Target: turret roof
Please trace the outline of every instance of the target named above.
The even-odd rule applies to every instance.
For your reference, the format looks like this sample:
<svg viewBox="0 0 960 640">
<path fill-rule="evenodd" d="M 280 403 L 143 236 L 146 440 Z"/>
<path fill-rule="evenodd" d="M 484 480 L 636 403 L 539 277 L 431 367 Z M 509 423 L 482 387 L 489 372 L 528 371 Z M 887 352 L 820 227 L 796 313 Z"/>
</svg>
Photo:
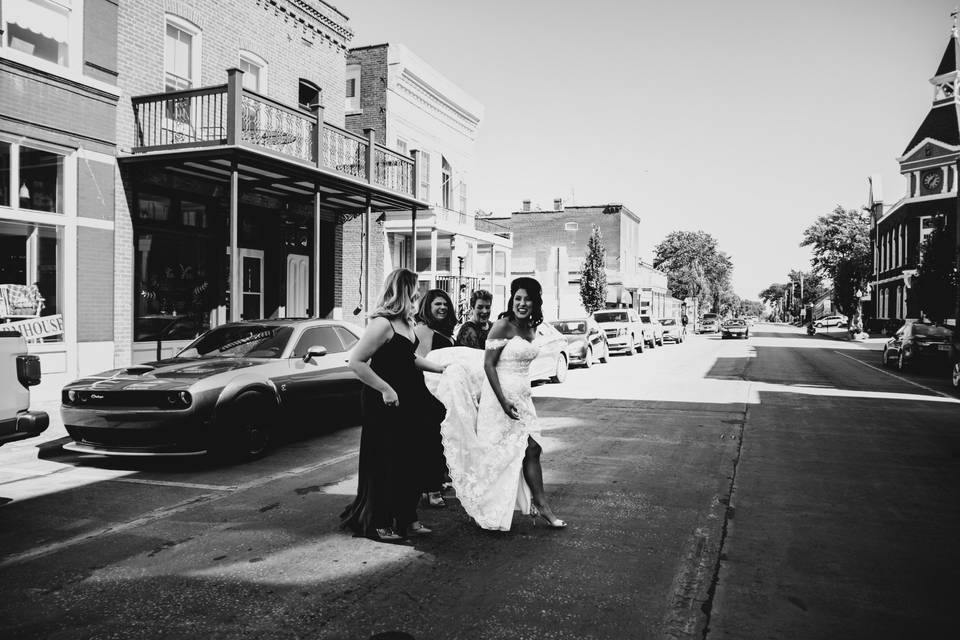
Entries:
<svg viewBox="0 0 960 640">
<path fill-rule="evenodd" d="M 931 138 L 949 145 L 960 145 L 960 114 L 956 103 L 951 102 L 931 109 L 924 120 L 903 152 L 905 154 L 926 138 Z"/>
<path fill-rule="evenodd" d="M 960 58 L 957 57 L 960 52 L 956 44 L 957 38 L 952 33 L 945 51 L 935 74 L 937 76 L 960 70 Z"/>
</svg>

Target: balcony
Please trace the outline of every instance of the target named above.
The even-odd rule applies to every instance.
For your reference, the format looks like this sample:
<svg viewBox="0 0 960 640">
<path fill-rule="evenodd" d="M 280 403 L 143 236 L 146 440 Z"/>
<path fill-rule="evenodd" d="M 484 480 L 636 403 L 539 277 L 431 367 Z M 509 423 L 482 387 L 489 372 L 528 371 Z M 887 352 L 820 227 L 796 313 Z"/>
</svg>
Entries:
<svg viewBox="0 0 960 640">
<path fill-rule="evenodd" d="M 155 152 L 224 147 L 239 147 L 272 155 L 293 163 L 368 184 L 378 189 L 415 199 L 416 171 L 414 160 L 375 142 L 371 131 L 367 137 L 360 136 L 323 121 L 323 107 L 315 107 L 310 113 L 286 105 L 242 87 L 240 70 L 230 69 L 227 84 L 134 97 L 132 101 L 135 121 L 135 142 L 132 151 L 134 155 Z"/>
</svg>

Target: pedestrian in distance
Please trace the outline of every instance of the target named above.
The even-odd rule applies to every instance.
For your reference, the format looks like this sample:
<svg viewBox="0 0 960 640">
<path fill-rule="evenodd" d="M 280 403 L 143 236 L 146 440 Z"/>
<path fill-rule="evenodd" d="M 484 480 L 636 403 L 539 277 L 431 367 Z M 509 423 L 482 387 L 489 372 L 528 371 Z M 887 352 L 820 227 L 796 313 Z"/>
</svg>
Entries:
<svg viewBox="0 0 960 640">
<path fill-rule="evenodd" d="M 440 289 L 430 289 L 422 298 L 415 319 L 416 323 L 414 329 L 418 339 L 417 355 L 426 358 L 431 351 L 452 347 L 454 343 L 452 337 L 456 323 L 453 304 L 447 293 Z M 417 433 L 423 438 L 419 448 L 423 454 L 421 488 L 426 503 L 432 508 L 442 508 L 447 506 L 442 494 L 444 482 L 448 479 L 440 431 L 440 419 L 430 423 L 422 424 Z"/>
<path fill-rule="evenodd" d="M 348 364 L 363 383 L 361 394 L 362 425 L 357 496 L 341 515 L 342 526 L 361 536 L 384 542 L 397 542 L 408 536 L 429 533 L 429 529 L 418 522 L 417 507 L 420 495 L 418 464 L 420 460 L 418 429 L 420 424 L 442 421 L 445 407 L 425 388 L 423 371 L 442 373 L 446 366 L 429 361 L 416 355 L 417 337 L 413 328 L 413 319 L 419 299 L 417 274 L 406 269 L 397 269 L 387 276 L 384 290 L 363 335 L 354 348 Z"/>
<path fill-rule="evenodd" d="M 481 289 L 473 292 L 470 299 L 470 312 L 469 319 L 463 323 L 457 334 L 456 345 L 479 349 L 484 349 L 487 336 L 491 327 L 490 318 L 492 302 L 492 294 L 488 291 Z"/>
<path fill-rule="evenodd" d="M 536 440 L 541 436 L 530 389 L 529 367 L 540 349 L 534 343 L 536 328 L 542 321 L 542 288 L 535 279 L 523 277 L 512 281 L 509 307 L 503 317 L 492 326 L 485 345 L 481 391 L 474 389 L 474 377 L 465 364 L 452 364 L 439 380 L 438 395 L 448 409 L 442 426 L 446 457 L 457 495 L 466 512 L 484 529 L 508 531 L 511 527 L 514 509 L 557 529 L 566 527 L 566 523 L 555 515 L 545 496 L 540 460 L 541 448 Z"/>
</svg>

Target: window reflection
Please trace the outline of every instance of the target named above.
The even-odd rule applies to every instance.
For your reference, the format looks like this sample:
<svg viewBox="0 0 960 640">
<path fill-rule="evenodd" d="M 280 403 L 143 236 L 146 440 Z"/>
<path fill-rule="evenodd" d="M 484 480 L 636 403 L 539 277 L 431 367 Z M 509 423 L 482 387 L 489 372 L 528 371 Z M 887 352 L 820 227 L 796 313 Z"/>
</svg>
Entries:
<svg viewBox="0 0 960 640">
<path fill-rule="evenodd" d="M 38 211 L 63 213 L 63 156 L 50 152 L 24 147 L 20 147 L 20 170 L 18 182 L 20 183 L 18 194 L 20 208 Z"/>
</svg>

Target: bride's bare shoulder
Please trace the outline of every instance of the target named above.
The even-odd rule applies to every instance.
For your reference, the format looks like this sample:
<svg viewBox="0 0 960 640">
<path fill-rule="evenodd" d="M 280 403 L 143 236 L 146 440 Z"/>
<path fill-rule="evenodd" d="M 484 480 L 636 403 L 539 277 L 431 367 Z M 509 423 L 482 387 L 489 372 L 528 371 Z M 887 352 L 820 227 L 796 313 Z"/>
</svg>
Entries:
<svg viewBox="0 0 960 640">
<path fill-rule="evenodd" d="M 488 335 L 488 339 L 509 339 L 515 337 L 517 334 L 517 329 L 508 319 L 504 318 L 496 321 L 493 325 Z"/>
</svg>

